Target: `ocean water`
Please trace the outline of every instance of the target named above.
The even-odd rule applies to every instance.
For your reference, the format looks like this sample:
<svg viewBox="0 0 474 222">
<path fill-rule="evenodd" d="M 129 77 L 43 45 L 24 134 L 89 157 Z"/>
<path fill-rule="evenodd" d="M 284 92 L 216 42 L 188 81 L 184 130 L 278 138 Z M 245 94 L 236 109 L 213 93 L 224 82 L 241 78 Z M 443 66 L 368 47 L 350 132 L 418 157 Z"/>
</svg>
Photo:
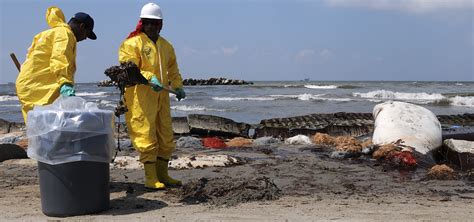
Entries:
<svg viewBox="0 0 474 222">
<path fill-rule="evenodd" d="M 373 107 L 379 103 L 390 100 L 409 102 L 423 106 L 438 115 L 443 114 L 453 114 L 474 113 L 474 82 L 332 82 L 310 81 L 258 81 L 252 85 L 234 86 L 185 86 L 187 98 L 178 102 L 170 93 L 172 116 L 185 116 L 189 114 L 207 114 L 220 116 L 232 119 L 239 122 L 258 123 L 263 119 L 295 116 L 316 113 L 355 112 L 372 112 Z M 114 87 L 97 87 L 97 83 L 78 83 L 76 87 L 76 95 L 84 98 L 89 101 L 97 103 L 101 108 L 113 110 L 119 99 L 119 91 Z M 15 93 L 15 86 L 11 84 L 0 85 L 0 118 L 5 120 L 18 122 L 22 121 L 20 105 Z"/>
</svg>

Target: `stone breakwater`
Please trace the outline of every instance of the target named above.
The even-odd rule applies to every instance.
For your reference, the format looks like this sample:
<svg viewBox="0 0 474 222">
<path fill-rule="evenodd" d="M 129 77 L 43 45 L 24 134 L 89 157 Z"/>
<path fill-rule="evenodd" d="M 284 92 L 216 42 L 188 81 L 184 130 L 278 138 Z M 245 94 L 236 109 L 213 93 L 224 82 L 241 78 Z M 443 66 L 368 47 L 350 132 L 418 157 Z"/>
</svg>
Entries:
<svg viewBox="0 0 474 222">
<path fill-rule="evenodd" d="M 200 79 L 196 79 L 191 78 L 187 79 L 183 79 L 183 85 L 187 86 L 202 85 L 253 85 L 253 82 L 241 80 L 237 80 L 224 78 L 218 78 Z M 116 82 L 109 80 L 104 80 L 97 83 L 97 86 L 102 87 L 112 87 L 117 85 Z"/>
<path fill-rule="evenodd" d="M 183 81 L 183 85 L 252 85 L 253 83 L 254 82 L 249 82 L 242 80 L 237 80 L 222 78 L 199 79 L 194 79 L 190 78 L 188 79 L 184 79 Z"/>
</svg>

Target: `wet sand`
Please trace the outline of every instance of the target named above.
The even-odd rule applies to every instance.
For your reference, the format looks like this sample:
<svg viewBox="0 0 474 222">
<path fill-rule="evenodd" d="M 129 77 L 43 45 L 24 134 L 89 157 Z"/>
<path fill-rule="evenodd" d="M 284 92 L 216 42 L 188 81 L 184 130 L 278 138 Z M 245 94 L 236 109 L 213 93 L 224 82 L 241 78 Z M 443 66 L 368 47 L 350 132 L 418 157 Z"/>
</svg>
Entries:
<svg viewBox="0 0 474 222">
<path fill-rule="evenodd" d="M 67 219 L 93 221 L 295 221 L 337 220 L 366 221 L 409 221 L 418 220 L 441 221 L 471 221 L 474 215 L 474 180 L 473 173 L 463 173 L 455 180 L 430 180 L 426 178 L 427 168 L 418 167 L 415 171 L 400 171 L 365 156 L 357 158 L 339 160 L 329 158 L 330 148 L 314 145 L 281 145 L 275 146 L 265 146 L 246 148 L 230 148 L 219 150 L 180 148 L 175 152 L 175 157 L 193 154 L 203 154 L 207 155 L 224 154 L 244 159 L 244 164 L 226 167 L 209 167 L 197 169 L 170 170 L 170 174 L 184 182 L 184 187 L 155 191 L 143 188 L 143 170 L 112 167 L 110 188 L 111 194 L 110 209 L 99 214 L 73 217 Z M 36 162 L 29 159 L 20 160 L 8 160 L 0 163 L 0 211 L 3 215 L 1 220 L 14 221 L 32 221 L 57 219 L 42 215 Z M 203 180 L 218 187 L 204 189 L 200 192 L 209 192 L 200 199 L 189 201 L 189 197 L 194 195 Z M 137 156 L 136 152 L 132 150 L 120 152 L 118 156 Z M 232 189 L 241 189 L 241 192 L 231 193 Z M 250 186 L 229 186 L 236 183 Z M 264 191 L 269 195 L 261 195 Z"/>
</svg>

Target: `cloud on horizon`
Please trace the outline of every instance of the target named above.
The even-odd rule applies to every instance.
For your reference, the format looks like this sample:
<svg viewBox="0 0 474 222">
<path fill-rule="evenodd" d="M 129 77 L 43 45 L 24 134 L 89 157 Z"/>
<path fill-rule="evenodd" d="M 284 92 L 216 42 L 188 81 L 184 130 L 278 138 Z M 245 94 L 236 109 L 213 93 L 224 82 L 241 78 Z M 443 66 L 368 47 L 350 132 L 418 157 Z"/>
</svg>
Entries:
<svg viewBox="0 0 474 222">
<path fill-rule="evenodd" d="M 226 56 L 231 56 L 235 54 L 238 50 L 238 46 L 235 46 L 231 47 L 221 47 L 221 52 Z"/>
<path fill-rule="evenodd" d="M 377 10 L 385 10 L 402 11 L 416 13 L 424 13 L 442 10 L 463 10 L 467 9 L 474 10 L 474 0 L 325 0 L 326 4 L 335 7 L 363 7 L 372 9 Z"/>
</svg>

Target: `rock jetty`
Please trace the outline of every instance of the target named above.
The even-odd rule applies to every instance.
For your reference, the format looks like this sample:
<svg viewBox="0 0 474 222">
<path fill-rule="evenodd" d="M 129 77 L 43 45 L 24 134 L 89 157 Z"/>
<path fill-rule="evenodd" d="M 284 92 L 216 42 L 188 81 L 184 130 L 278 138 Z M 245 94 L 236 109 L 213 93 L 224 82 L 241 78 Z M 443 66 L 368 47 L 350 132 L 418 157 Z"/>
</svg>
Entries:
<svg viewBox="0 0 474 222">
<path fill-rule="evenodd" d="M 98 88 L 99 87 L 110 87 L 118 85 L 113 81 L 111 80 L 104 80 L 97 83 Z"/>
<path fill-rule="evenodd" d="M 183 81 L 183 85 L 187 86 L 202 85 L 253 85 L 253 82 L 246 81 L 242 80 L 237 80 L 224 78 L 220 78 L 200 79 L 196 79 L 190 78 L 188 79 L 184 79 Z M 117 85 L 116 82 L 109 80 L 102 80 L 104 81 L 99 81 L 97 84 L 98 87 L 112 87 Z"/>
<path fill-rule="evenodd" d="M 194 79 L 190 78 L 188 79 L 184 79 L 183 81 L 183 85 L 252 85 L 253 83 L 254 82 L 249 82 L 242 80 L 237 80 L 222 78 L 199 79 Z"/>
</svg>

